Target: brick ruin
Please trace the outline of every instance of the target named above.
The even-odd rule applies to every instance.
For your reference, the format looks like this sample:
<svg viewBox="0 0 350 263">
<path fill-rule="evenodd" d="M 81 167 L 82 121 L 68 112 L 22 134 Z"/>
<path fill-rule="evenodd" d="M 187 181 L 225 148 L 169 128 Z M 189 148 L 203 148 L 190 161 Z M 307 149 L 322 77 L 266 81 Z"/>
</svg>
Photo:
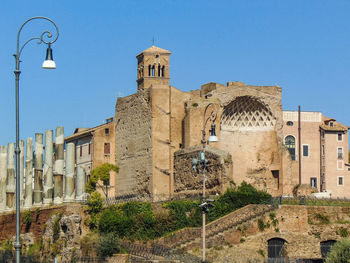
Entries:
<svg viewBox="0 0 350 263">
<path fill-rule="evenodd" d="M 281 97 L 282 88 L 278 86 L 252 86 L 239 82 L 229 82 L 225 85 L 212 82 L 204 85 L 200 89 L 184 92 L 170 85 L 169 58 L 171 53 L 166 50 L 153 46 L 137 55 L 138 63 L 137 76 L 138 89 L 136 93 L 117 100 L 115 114 L 115 135 L 116 164 L 121 168 L 116 178 L 116 196 L 131 193 L 154 196 L 161 195 L 172 196 L 198 192 L 200 185 L 190 167 L 191 160 L 198 150 L 195 146 L 201 145 L 204 111 L 208 104 L 215 104 L 218 110 L 215 122 L 219 141 L 209 145 L 217 150 L 216 160 L 225 160 L 223 164 L 215 164 L 211 176 L 216 183 L 209 187 L 215 192 L 221 192 L 229 186 L 228 182 L 233 181 L 238 184 L 245 180 L 260 189 L 265 189 L 273 195 L 292 194 L 293 187 L 297 184 L 296 167 L 292 163 L 288 152 L 283 145 L 282 126 L 283 127 Z M 206 132 L 210 129 L 210 124 L 205 127 Z"/>
</svg>

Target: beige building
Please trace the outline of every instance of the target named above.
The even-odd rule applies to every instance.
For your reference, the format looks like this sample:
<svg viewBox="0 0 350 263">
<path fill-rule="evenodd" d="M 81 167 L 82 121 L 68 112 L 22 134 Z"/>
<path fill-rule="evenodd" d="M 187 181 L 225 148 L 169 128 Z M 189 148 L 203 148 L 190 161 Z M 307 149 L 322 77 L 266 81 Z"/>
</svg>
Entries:
<svg viewBox="0 0 350 263">
<path fill-rule="evenodd" d="M 115 130 L 115 125 L 112 117 L 108 119 L 106 119 L 105 124 L 100 125 L 92 128 L 79 128 L 75 129 L 74 134 L 69 136 L 65 138 L 65 143 L 72 142 L 75 144 L 75 160 L 76 166 L 82 166 L 85 170 L 87 176 L 87 180 L 89 179 L 91 170 L 105 163 L 115 163 Z M 110 187 L 109 185 L 108 196 L 110 197 L 115 196 L 115 173 L 111 171 Z M 98 190 L 102 193 L 102 189 Z"/>
<path fill-rule="evenodd" d="M 348 127 L 339 123 L 334 119 L 328 118 L 322 115 L 321 112 L 301 112 L 300 117 L 301 121 L 300 129 L 301 137 L 300 141 L 301 159 L 301 174 L 302 184 L 308 184 L 313 187 L 317 188 L 318 192 L 328 193 L 332 197 L 350 197 L 350 184 L 349 180 L 350 174 L 346 165 L 348 161 Z M 284 126 L 283 130 L 284 144 L 288 149 L 291 155 L 292 160 L 297 163 L 297 169 L 299 169 L 299 158 L 298 111 L 283 111 L 283 118 Z"/>
</svg>

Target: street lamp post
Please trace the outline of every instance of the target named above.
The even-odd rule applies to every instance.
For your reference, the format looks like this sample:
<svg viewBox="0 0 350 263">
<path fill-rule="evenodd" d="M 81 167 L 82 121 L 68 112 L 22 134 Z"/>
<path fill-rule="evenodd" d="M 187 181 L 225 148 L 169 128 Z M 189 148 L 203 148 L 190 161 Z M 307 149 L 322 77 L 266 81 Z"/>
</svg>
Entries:
<svg viewBox="0 0 350 263">
<path fill-rule="evenodd" d="M 20 263 L 20 252 L 21 248 L 20 239 L 20 187 L 21 189 L 19 172 L 20 168 L 20 164 L 19 131 L 19 78 L 21 73 L 20 68 L 20 56 L 24 47 L 33 40 L 38 40 L 38 44 L 44 43 L 48 45 L 47 51 L 46 58 L 42 65 L 42 68 L 49 69 L 55 69 L 56 67 L 52 54 L 51 44 L 55 42 L 59 35 L 59 31 L 57 25 L 50 19 L 46 17 L 32 17 L 24 22 L 21 26 L 17 34 L 17 45 L 16 54 L 14 54 L 16 64 L 14 72 L 15 76 L 15 83 L 16 117 L 16 142 L 15 151 L 16 159 L 15 157 L 16 173 L 16 238 L 14 246 L 16 253 L 16 263 Z M 53 37 L 51 31 L 43 31 L 39 37 L 33 37 L 29 39 L 20 47 L 20 34 L 24 26 L 29 22 L 36 19 L 40 19 L 49 21 L 55 26 L 56 30 L 56 37 L 51 41 L 45 40 L 44 37 L 49 38 Z"/>
<path fill-rule="evenodd" d="M 205 158 L 205 148 L 207 143 L 206 136 L 206 126 L 208 121 L 212 122 L 210 131 L 210 135 L 208 139 L 208 145 L 210 141 L 211 142 L 217 142 L 218 138 L 215 131 L 215 121 L 217 117 L 217 111 L 216 107 L 214 103 L 209 103 L 206 107 L 204 113 L 203 122 L 202 137 L 201 141 L 203 148 L 199 153 L 198 159 L 194 158 L 192 160 L 192 165 L 194 170 L 199 173 L 200 169 L 202 173 L 202 180 L 203 184 L 202 189 L 202 202 L 200 206 L 199 206 L 202 210 L 202 262 L 205 263 L 206 261 L 206 237 L 205 239 L 206 231 L 206 214 L 209 210 L 209 206 L 210 208 L 214 205 L 210 203 L 214 201 L 210 199 L 205 199 L 205 189 L 206 191 L 205 185 L 206 179 L 205 174 L 207 166 L 210 162 Z M 208 117 L 206 119 L 207 111 L 211 107 L 213 108 Z"/>
</svg>

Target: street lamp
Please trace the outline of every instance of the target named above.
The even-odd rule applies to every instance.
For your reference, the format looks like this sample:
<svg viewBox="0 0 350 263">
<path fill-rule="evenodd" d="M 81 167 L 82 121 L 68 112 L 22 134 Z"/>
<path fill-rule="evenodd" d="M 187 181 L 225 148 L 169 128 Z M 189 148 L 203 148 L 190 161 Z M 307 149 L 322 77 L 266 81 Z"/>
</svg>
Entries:
<svg viewBox="0 0 350 263">
<path fill-rule="evenodd" d="M 20 252 L 21 248 L 20 239 L 20 180 L 19 172 L 20 168 L 20 159 L 19 136 L 19 77 L 21 72 L 20 69 L 20 56 L 24 47 L 33 40 L 38 40 L 38 44 L 44 43 L 48 45 L 46 59 L 41 67 L 47 69 L 52 69 L 56 68 L 55 62 L 53 61 L 51 45 L 53 43 L 56 41 L 59 35 L 59 31 L 57 25 L 50 19 L 46 17 L 32 17 L 24 22 L 21 26 L 17 34 L 17 51 L 14 55 L 16 63 L 16 66 L 14 71 L 15 77 L 15 89 L 16 111 L 16 144 L 15 151 L 16 159 L 15 157 L 16 173 L 16 240 L 14 245 L 16 252 L 16 263 L 20 263 Z M 52 38 L 52 33 L 46 30 L 41 33 L 40 37 L 33 37 L 29 39 L 19 48 L 20 34 L 22 29 L 28 22 L 36 19 L 40 19 L 49 21 L 55 26 L 56 30 L 56 37 L 51 41 L 45 40 L 44 37 L 48 38 Z"/>
<path fill-rule="evenodd" d="M 207 166 L 210 162 L 205 158 L 205 149 L 207 142 L 206 137 L 206 133 L 205 129 L 208 121 L 212 122 L 210 131 L 210 135 L 208 139 L 208 145 L 210 141 L 211 142 L 219 142 L 218 138 L 216 135 L 216 128 L 215 121 L 217 117 L 217 109 L 214 103 L 209 103 L 206 107 L 204 113 L 202 134 L 202 138 L 201 142 L 203 147 L 202 151 L 199 152 L 198 159 L 193 157 L 192 162 L 192 166 L 195 172 L 199 173 L 201 169 L 202 175 L 203 186 L 202 193 L 202 202 L 199 206 L 202 210 L 202 262 L 205 263 L 206 259 L 206 254 L 205 252 L 206 248 L 206 244 L 205 235 L 206 231 L 205 227 L 206 221 L 206 213 L 208 213 L 210 207 L 214 207 L 212 203 L 214 200 L 210 199 L 205 199 L 205 183 L 206 179 L 205 177 L 205 173 L 207 169 Z M 213 108 L 208 117 L 206 119 L 207 111 L 211 107 Z"/>
</svg>

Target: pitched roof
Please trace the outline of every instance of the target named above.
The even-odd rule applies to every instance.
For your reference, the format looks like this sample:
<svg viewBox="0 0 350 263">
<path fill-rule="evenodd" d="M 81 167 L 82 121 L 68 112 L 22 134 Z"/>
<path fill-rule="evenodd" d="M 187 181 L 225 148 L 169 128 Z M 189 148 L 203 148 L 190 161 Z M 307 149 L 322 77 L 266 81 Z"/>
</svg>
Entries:
<svg viewBox="0 0 350 263">
<path fill-rule="evenodd" d="M 136 56 L 138 56 L 142 54 L 149 53 L 154 53 L 167 54 L 171 54 L 171 52 L 167 50 L 160 48 L 156 46 L 152 45 L 152 46 L 143 51 Z"/>
</svg>

